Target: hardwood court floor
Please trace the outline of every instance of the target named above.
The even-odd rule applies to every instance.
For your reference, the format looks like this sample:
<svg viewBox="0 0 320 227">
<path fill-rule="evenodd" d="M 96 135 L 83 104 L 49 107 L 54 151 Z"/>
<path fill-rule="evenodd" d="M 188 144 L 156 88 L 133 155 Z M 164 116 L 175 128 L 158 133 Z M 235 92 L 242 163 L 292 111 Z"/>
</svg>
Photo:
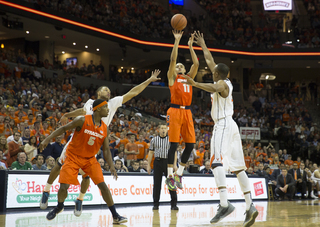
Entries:
<svg viewBox="0 0 320 227">
<path fill-rule="evenodd" d="M 237 209 L 219 223 L 214 225 L 210 224 L 210 219 L 215 215 L 217 208 L 217 204 L 197 204 L 193 203 L 187 204 L 179 204 L 180 211 L 171 211 L 170 206 L 166 205 L 160 206 L 159 211 L 152 211 L 152 206 L 119 207 L 117 211 L 128 218 L 128 222 L 119 226 L 156 227 L 179 226 L 183 227 L 200 226 L 242 226 L 244 218 L 245 207 L 245 203 L 241 202 L 231 202 Z M 94 227 L 99 227 L 112 226 L 112 217 L 108 209 L 99 209 L 87 208 L 84 206 L 83 214 L 79 217 L 74 217 L 72 209 L 67 209 L 61 213 L 52 221 L 47 221 L 45 217 L 50 208 L 45 211 L 38 209 L 31 209 L 30 212 L 22 211 L 9 211 L 5 214 L 0 215 L 0 227 Z M 313 200 L 301 201 L 296 201 L 268 202 L 266 201 L 254 203 L 260 213 L 256 220 L 254 226 L 273 227 L 279 226 L 302 227 L 311 227 L 320 226 L 320 207 L 319 200 Z"/>
</svg>

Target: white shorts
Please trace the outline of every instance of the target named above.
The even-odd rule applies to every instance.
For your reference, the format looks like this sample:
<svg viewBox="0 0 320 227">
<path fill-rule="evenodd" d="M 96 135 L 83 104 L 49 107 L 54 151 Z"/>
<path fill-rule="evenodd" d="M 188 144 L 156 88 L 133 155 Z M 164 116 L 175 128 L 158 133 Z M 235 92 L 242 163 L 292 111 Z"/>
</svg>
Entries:
<svg viewBox="0 0 320 227">
<path fill-rule="evenodd" d="M 230 117 L 226 117 L 216 122 L 213 130 L 213 134 L 211 140 L 211 159 L 214 154 L 214 159 L 211 166 L 223 166 L 227 172 L 229 170 L 232 171 L 247 170 L 245 163 L 241 140 L 238 127 L 234 120 Z"/>
</svg>

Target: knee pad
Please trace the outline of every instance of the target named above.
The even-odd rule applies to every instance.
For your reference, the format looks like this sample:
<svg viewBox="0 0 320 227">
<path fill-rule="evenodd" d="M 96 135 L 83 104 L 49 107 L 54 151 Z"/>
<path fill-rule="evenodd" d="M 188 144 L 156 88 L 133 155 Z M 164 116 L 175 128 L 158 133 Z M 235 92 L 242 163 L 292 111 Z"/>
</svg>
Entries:
<svg viewBox="0 0 320 227">
<path fill-rule="evenodd" d="M 247 192 L 251 192 L 250 182 L 249 181 L 248 177 L 244 171 L 242 171 L 238 173 L 237 176 L 239 183 L 240 186 L 243 193 Z"/>
<path fill-rule="evenodd" d="M 216 184 L 218 188 L 221 187 L 226 187 L 226 176 L 224 168 L 222 166 L 218 166 L 213 169 L 213 172 L 214 176 L 216 183 Z"/>
</svg>

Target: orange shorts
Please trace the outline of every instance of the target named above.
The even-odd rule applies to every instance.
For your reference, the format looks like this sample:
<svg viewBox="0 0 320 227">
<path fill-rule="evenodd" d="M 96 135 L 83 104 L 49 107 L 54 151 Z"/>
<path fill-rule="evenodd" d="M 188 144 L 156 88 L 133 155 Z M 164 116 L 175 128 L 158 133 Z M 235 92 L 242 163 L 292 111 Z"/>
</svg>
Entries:
<svg viewBox="0 0 320 227">
<path fill-rule="evenodd" d="M 195 133 L 192 115 L 191 110 L 172 108 L 172 107 L 168 109 L 167 114 L 167 125 L 169 128 L 168 132 L 169 140 L 170 142 L 174 142 L 179 143 L 180 141 L 180 135 L 182 136 L 183 140 L 187 143 L 195 143 Z"/>
<path fill-rule="evenodd" d="M 79 169 L 81 168 L 86 174 L 85 176 L 89 175 L 92 180 L 96 185 L 104 181 L 103 173 L 102 172 L 101 167 L 100 165 L 95 157 L 89 158 L 83 158 L 75 155 L 70 152 L 68 152 L 68 156 L 67 154 L 64 164 L 62 166 L 60 173 L 59 183 L 70 184 L 75 185 L 79 185 L 78 177 Z"/>
</svg>

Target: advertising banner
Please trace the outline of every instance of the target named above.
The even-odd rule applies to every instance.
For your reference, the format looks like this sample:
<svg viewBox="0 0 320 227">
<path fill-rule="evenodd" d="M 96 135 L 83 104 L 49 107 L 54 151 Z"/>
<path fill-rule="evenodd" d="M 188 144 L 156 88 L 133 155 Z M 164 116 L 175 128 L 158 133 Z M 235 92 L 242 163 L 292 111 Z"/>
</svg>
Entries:
<svg viewBox="0 0 320 227">
<path fill-rule="evenodd" d="M 292 10 L 292 0 L 263 0 L 264 10 L 269 11 L 288 11 Z"/>
<path fill-rule="evenodd" d="M 240 127 L 240 131 L 241 139 L 256 140 L 260 140 L 261 136 L 260 132 L 260 128 L 256 127 Z"/>
<path fill-rule="evenodd" d="M 149 202 L 153 201 L 152 195 L 153 189 L 153 175 L 143 175 L 139 176 L 135 175 L 120 175 L 116 182 L 111 175 L 104 175 L 105 181 L 111 192 L 115 203 L 122 204 Z M 48 175 L 24 174 L 8 174 L 7 208 L 32 207 L 38 207 L 40 202 L 41 196 L 47 180 Z M 214 177 L 203 177 L 199 176 L 187 176 L 183 177 L 183 190 L 177 190 L 178 201 L 202 201 L 219 200 L 218 189 L 215 183 Z M 249 178 L 253 199 L 267 199 L 267 190 L 264 178 Z M 103 200 L 99 189 L 92 181 L 88 190 L 84 198 L 84 205 L 95 205 L 106 204 Z M 228 199 L 233 200 L 238 200 L 244 198 L 239 185 L 237 178 L 228 176 L 227 181 Z M 65 201 L 65 205 L 73 205 L 80 191 L 80 185 L 70 185 L 68 192 L 68 196 Z M 49 202 L 49 206 L 55 206 L 57 203 L 57 195 L 59 188 L 59 184 L 56 180 L 51 187 Z M 160 202 L 168 202 L 172 199 L 164 182 L 166 178 L 163 178 Z M 82 179 L 80 175 L 78 179 L 80 183 Z"/>
</svg>

